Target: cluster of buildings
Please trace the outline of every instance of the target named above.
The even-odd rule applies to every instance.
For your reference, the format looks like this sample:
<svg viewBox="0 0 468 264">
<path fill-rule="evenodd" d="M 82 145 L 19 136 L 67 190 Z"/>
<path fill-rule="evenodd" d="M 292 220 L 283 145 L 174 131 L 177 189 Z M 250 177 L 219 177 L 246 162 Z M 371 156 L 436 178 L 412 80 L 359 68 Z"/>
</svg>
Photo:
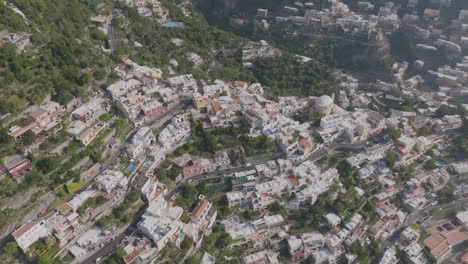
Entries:
<svg viewBox="0 0 468 264">
<path fill-rule="evenodd" d="M 16 180 L 17 182 L 21 182 L 24 178 L 25 175 L 29 172 L 32 167 L 31 161 L 22 155 L 18 154 L 17 154 L 15 155 L 8 156 L 3 158 L 3 164 L 0 165 L 0 170 L 7 174 L 9 176 Z M 3 178 L 4 174 L 3 173 L 0 177 L 1 178 Z"/>
<path fill-rule="evenodd" d="M 228 169 L 231 165 L 231 161 L 226 151 L 217 151 L 211 159 L 197 157 L 187 154 L 177 157 L 172 160 L 174 165 L 182 169 L 182 175 L 185 177 L 189 177 L 201 174 L 215 171 Z"/>
<path fill-rule="evenodd" d="M 37 106 L 33 106 L 24 111 L 23 114 L 25 117 L 21 123 L 10 128 L 8 134 L 16 140 L 20 139 L 22 135 L 28 131 L 32 131 L 35 135 L 37 141 L 51 133 L 55 127 L 61 127 L 61 117 L 66 113 L 66 109 L 58 103 L 51 101 L 46 101 L 42 104 Z"/>
<path fill-rule="evenodd" d="M 333 214 L 328 214 L 324 217 L 325 223 L 332 228 L 332 231 L 324 235 L 318 232 L 303 233 L 298 235 L 292 235 L 287 238 L 287 244 L 289 252 L 294 260 L 299 260 L 311 258 L 317 263 L 339 263 L 343 261 L 353 262 L 356 258 L 356 256 L 348 252 L 347 247 L 356 242 L 361 243 L 365 243 L 367 229 L 369 228 L 366 224 L 363 217 L 358 214 L 352 216 L 348 223 L 341 225 L 341 218 Z"/>
<path fill-rule="evenodd" d="M 58 245 L 63 246 L 67 244 L 78 233 L 82 231 L 83 226 L 80 222 L 80 216 L 76 211 L 84 202 L 86 199 L 95 195 L 97 191 L 91 190 L 85 190 L 82 194 L 78 195 L 68 202 L 63 203 L 57 207 L 55 211 L 49 213 L 37 221 L 33 221 L 25 224 L 12 233 L 12 235 L 17 244 L 24 252 L 28 252 L 29 248 L 35 243 L 40 240 L 46 243 L 49 241 L 54 240 Z"/>
<path fill-rule="evenodd" d="M 295 164 L 289 160 L 278 160 L 276 163 L 272 161 L 265 164 L 257 165 L 255 170 L 251 172 L 237 173 L 233 175 L 233 191 L 226 193 L 228 207 L 240 206 L 241 208 L 249 210 L 265 210 L 271 204 L 280 202 L 279 197 L 289 194 L 292 198 L 285 205 L 290 209 L 297 210 L 303 206 L 308 204 L 313 205 L 316 201 L 319 195 L 329 190 L 332 185 L 335 184 L 338 177 L 338 172 L 334 167 L 323 172 L 311 161 L 307 160 L 299 164 Z M 259 182 L 260 179 L 265 177 L 271 178 L 265 182 Z"/>
<path fill-rule="evenodd" d="M 225 232 L 229 233 L 234 240 L 239 240 L 243 243 L 253 243 L 253 248 L 257 249 L 265 247 L 267 245 L 272 243 L 277 245 L 286 235 L 287 228 L 287 223 L 284 217 L 280 215 L 273 215 L 269 216 L 267 215 L 256 220 L 248 222 L 242 222 L 236 215 L 223 220 L 222 222 Z"/>
<path fill-rule="evenodd" d="M 386 121 L 385 117 L 376 112 L 367 110 L 361 110 L 359 109 L 351 113 L 344 111 L 339 112 L 323 117 L 320 121 L 320 126 L 317 131 L 326 142 L 331 142 L 336 141 L 340 142 L 355 143 L 364 141 L 371 137 L 381 133 L 386 127 Z"/>
<path fill-rule="evenodd" d="M 242 49 L 242 61 L 244 62 L 244 66 L 252 66 L 252 64 L 248 61 L 251 61 L 257 58 L 274 57 L 279 56 L 283 53 L 280 50 L 269 45 L 266 41 L 262 40 L 259 42 L 251 42 L 245 45 Z"/>
<path fill-rule="evenodd" d="M 67 132 L 73 137 L 77 140 L 81 142 L 86 146 L 91 143 L 102 130 L 106 128 L 106 123 L 98 118 L 105 114 L 109 111 L 110 106 L 105 99 L 100 97 L 92 98 L 88 103 L 83 104 L 71 113 L 75 120 L 71 122 L 68 128 Z"/>
<path fill-rule="evenodd" d="M 158 22 L 162 23 L 166 21 L 169 14 L 168 10 L 164 8 L 159 0 L 122 0 L 123 3 L 127 5 L 136 8 L 139 14 L 144 17 L 155 17 Z"/>
<path fill-rule="evenodd" d="M 149 206 L 146 210 L 136 227 L 155 244 L 158 252 L 164 248 L 169 243 L 178 247 L 186 237 L 190 237 L 193 241 L 195 247 L 200 246 L 203 238 L 211 233 L 211 229 L 215 222 L 217 214 L 213 207 L 212 203 L 201 196 L 196 207 L 189 214 L 190 220 L 186 223 L 180 219 L 185 210 L 180 207 L 170 205 L 161 195 L 159 197 L 149 202 Z"/>
<path fill-rule="evenodd" d="M 128 71 L 122 68 L 115 68 L 115 72 L 123 79 L 111 85 L 107 89 L 113 100 L 117 109 L 118 109 L 129 119 L 136 124 L 141 124 L 154 118 L 166 110 L 166 108 L 178 102 L 178 97 L 174 97 L 173 94 L 168 96 L 160 89 L 164 89 L 164 85 L 158 84 L 158 78 L 161 78 L 162 72 L 158 69 L 151 68 L 146 66 L 141 66 L 127 59 L 127 64 L 131 65 L 132 70 Z"/>
<path fill-rule="evenodd" d="M 70 246 L 70 251 L 74 256 L 78 258 L 86 255 L 106 241 L 110 232 L 102 230 L 96 227 L 88 230 L 87 231 L 79 208 L 83 206 L 91 198 L 101 195 L 114 202 L 123 197 L 128 186 L 128 179 L 120 171 L 106 170 L 95 178 L 93 182 L 96 189 L 89 187 L 77 193 L 69 200 L 60 204 L 55 210 L 36 220 L 25 224 L 12 233 L 14 239 L 18 245 L 24 252 L 28 252 L 30 247 L 40 239 L 47 244 L 49 240 L 63 247 L 73 241 L 74 244 Z M 102 216 L 101 211 L 97 212 Z M 77 240 L 73 239 L 79 236 Z"/>
<path fill-rule="evenodd" d="M 125 150 L 128 157 L 138 162 L 142 162 L 138 172 L 145 177 L 151 176 L 155 168 L 161 164 L 166 159 L 166 155 L 171 153 L 176 149 L 186 143 L 191 134 L 190 125 L 186 114 L 180 114 L 173 117 L 167 125 L 161 130 L 157 136 L 155 135 L 150 127 L 144 126 L 140 127 L 131 139 Z M 182 175 L 188 177 L 221 168 L 226 168 L 231 161 L 221 159 L 226 156 L 220 155 L 217 159 L 211 160 L 205 159 L 203 162 L 203 171 L 201 168 L 203 160 L 197 157 L 185 156 L 185 160 L 181 157 L 177 160 L 181 163 L 178 163 L 174 159 L 174 165 L 182 168 L 185 173 Z"/>
<path fill-rule="evenodd" d="M 468 220 L 468 211 L 460 211 L 456 216 L 454 220 L 440 222 L 433 225 L 428 228 L 429 237 L 424 240 L 424 244 L 430 251 L 432 256 L 439 262 L 441 262 L 446 259 L 449 259 L 458 245 L 468 240 L 467 226 Z M 467 253 L 463 251 L 461 255 L 465 254 Z"/>
<path fill-rule="evenodd" d="M 352 11 L 347 4 L 339 0 L 329 0 L 326 4 L 330 7 L 328 8 L 318 9 L 314 8 L 314 5 L 302 4 L 296 7 L 284 6 L 280 16 L 275 17 L 276 23 L 280 25 L 286 24 L 293 25 L 295 30 L 302 30 L 306 32 L 321 30 L 336 34 L 343 34 L 364 41 L 368 41 L 377 44 L 382 44 L 384 33 L 389 35 L 400 27 L 400 21 L 394 4 L 390 2 L 376 11 L 375 6 L 369 2 L 363 1 L 358 3 L 359 13 Z M 260 15 L 266 12 L 259 9 L 257 13 Z"/>
<path fill-rule="evenodd" d="M 145 126 L 140 128 L 139 129 L 133 136 L 130 143 L 126 148 L 126 153 L 127 151 L 128 156 L 134 159 L 140 158 L 145 152 L 150 151 L 155 146 L 156 142 L 156 137 L 153 132 L 151 128 Z"/>
<path fill-rule="evenodd" d="M 420 231 L 410 226 L 405 228 L 401 234 L 397 243 L 397 248 L 404 252 L 405 258 L 409 259 L 412 263 L 416 264 L 423 263 L 427 263 L 427 259 L 423 252 L 424 247 L 419 243 L 420 237 Z"/>
</svg>

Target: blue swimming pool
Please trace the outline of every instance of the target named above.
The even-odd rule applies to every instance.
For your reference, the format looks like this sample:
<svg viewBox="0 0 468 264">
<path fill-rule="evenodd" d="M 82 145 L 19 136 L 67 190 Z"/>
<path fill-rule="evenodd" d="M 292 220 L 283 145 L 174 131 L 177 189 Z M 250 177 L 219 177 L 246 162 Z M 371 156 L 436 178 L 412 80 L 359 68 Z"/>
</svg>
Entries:
<svg viewBox="0 0 468 264">
<path fill-rule="evenodd" d="M 184 23 L 180 22 L 169 22 L 164 24 L 163 23 L 163 27 L 180 27 L 184 26 Z"/>
<path fill-rule="evenodd" d="M 436 161 L 435 165 L 436 163 L 436 166 L 441 167 L 445 165 L 445 162 L 441 161 Z"/>
<path fill-rule="evenodd" d="M 136 163 L 132 163 L 128 168 L 127 170 L 129 171 L 133 171 L 137 165 Z"/>
</svg>

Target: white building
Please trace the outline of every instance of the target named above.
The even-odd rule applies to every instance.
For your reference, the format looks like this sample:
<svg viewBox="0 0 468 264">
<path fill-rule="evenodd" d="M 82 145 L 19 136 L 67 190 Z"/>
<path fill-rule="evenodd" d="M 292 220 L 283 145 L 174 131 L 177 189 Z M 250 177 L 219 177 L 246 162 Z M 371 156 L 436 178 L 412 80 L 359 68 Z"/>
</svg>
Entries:
<svg viewBox="0 0 468 264">
<path fill-rule="evenodd" d="M 97 97 L 89 101 L 89 102 L 82 105 L 74 111 L 72 113 L 73 117 L 76 119 L 86 123 L 91 122 L 93 122 L 97 118 L 103 114 L 106 113 L 105 105 L 105 101 L 103 98 Z"/>
<path fill-rule="evenodd" d="M 126 150 L 129 155 L 133 158 L 136 158 L 142 154 L 146 150 L 148 150 L 152 148 L 156 142 L 156 138 L 150 127 L 141 127 L 133 137 L 130 144 L 127 148 Z"/>
<path fill-rule="evenodd" d="M 123 188 L 127 187 L 128 183 L 128 178 L 121 173 L 123 172 L 111 170 L 106 170 L 95 178 L 95 181 L 99 189 L 109 194 L 110 193 L 115 189 L 118 188 Z"/>
<path fill-rule="evenodd" d="M 149 207 L 146 210 L 137 226 L 140 231 L 151 239 L 155 243 L 158 250 L 163 249 L 171 239 L 180 229 L 181 224 L 182 224 L 179 220 L 183 212 L 183 209 L 179 207 L 172 207 L 168 205 L 169 204 L 161 197 L 150 203 Z"/>
<path fill-rule="evenodd" d="M 463 174 L 468 173 L 468 162 L 459 162 L 457 163 L 453 163 L 450 165 L 453 170 L 454 171 L 458 174 Z"/>
<path fill-rule="evenodd" d="M 261 251 L 256 253 L 255 253 L 242 257 L 242 264 L 256 264 L 260 263 L 267 264 L 279 264 L 278 258 L 277 258 L 276 254 L 273 253 L 269 251 Z"/>
<path fill-rule="evenodd" d="M 331 97 L 327 95 L 323 95 L 315 100 L 315 110 L 322 114 L 326 116 L 330 115 L 333 109 L 334 103 L 334 95 Z"/>
<path fill-rule="evenodd" d="M 183 75 L 174 77 L 167 79 L 167 82 L 169 86 L 173 89 L 177 89 L 178 90 L 180 95 L 183 96 L 187 96 L 189 97 L 197 93 L 198 93 L 198 85 L 196 79 L 190 74 L 186 74 L 188 75 Z"/>
<path fill-rule="evenodd" d="M 190 136 L 190 124 L 186 118 L 186 115 L 181 114 L 174 117 L 168 125 L 159 133 L 158 137 L 158 141 L 165 149 L 170 150 L 174 149 L 186 143 L 186 139 Z"/>
<path fill-rule="evenodd" d="M 33 222 L 25 224 L 12 233 L 12 235 L 15 240 L 17 244 L 24 252 L 35 242 L 41 238 L 46 237 L 50 234 L 50 230 L 46 221 L 41 221 L 35 224 Z"/>
</svg>

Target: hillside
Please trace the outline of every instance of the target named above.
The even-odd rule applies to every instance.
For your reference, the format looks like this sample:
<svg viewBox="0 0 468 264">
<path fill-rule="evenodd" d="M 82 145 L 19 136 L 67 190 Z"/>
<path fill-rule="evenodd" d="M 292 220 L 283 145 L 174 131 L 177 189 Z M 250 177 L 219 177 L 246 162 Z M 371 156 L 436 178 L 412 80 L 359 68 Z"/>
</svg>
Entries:
<svg viewBox="0 0 468 264">
<path fill-rule="evenodd" d="M 26 34 L 30 35 L 30 43 L 23 52 L 15 52 L 15 47 L 10 44 L 0 46 L 0 89 L 2 89 L 0 112 L 4 114 L 18 111 L 20 107 L 26 103 L 40 103 L 49 93 L 55 101 L 64 104 L 68 103 L 73 97 L 83 95 L 86 89 L 106 78 L 107 69 L 111 62 L 110 56 L 100 51 L 99 45 L 103 45 L 103 39 L 91 29 L 90 17 L 95 11 L 93 7 L 88 5 L 86 1 L 75 0 L 67 1 L 54 0 L 48 1 L 37 1 L 17 0 L 13 4 L 24 13 L 24 18 L 4 4 L 0 5 L 0 31 Z"/>
</svg>

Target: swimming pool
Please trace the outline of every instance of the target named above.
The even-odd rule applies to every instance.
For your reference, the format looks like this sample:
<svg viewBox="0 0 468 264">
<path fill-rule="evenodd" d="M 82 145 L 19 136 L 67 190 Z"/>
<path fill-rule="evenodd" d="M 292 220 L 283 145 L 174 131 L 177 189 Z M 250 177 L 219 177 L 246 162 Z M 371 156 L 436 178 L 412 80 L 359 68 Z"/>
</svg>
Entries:
<svg viewBox="0 0 468 264">
<path fill-rule="evenodd" d="M 441 167 L 445 165 L 445 162 L 443 161 L 436 161 L 435 165 L 436 163 L 436 166 Z"/>
<path fill-rule="evenodd" d="M 163 27 L 180 27 L 184 26 L 184 23 L 180 22 L 169 22 L 164 24 L 163 23 Z"/>
<path fill-rule="evenodd" d="M 136 163 L 132 163 L 128 168 L 127 170 L 129 171 L 133 171 L 137 165 Z"/>
</svg>

